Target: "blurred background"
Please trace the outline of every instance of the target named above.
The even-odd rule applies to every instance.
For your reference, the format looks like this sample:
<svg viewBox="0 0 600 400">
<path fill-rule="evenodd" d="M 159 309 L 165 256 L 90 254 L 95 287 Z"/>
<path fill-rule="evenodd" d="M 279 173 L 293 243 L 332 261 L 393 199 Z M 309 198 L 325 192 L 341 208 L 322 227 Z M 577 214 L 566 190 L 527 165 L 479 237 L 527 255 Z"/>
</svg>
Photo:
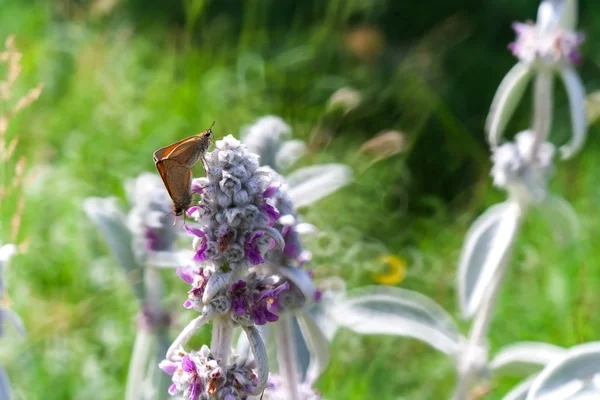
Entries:
<svg viewBox="0 0 600 400">
<path fill-rule="evenodd" d="M 138 307 L 119 267 L 80 207 L 87 196 L 118 196 L 125 203 L 124 180 L 154 169 L 152 151 L 207 128 L 214 119 L 216 137 L 233 134 L 265 114 L 276 114 L 291 125 L 295 137 L 307 141 L 310 150 L 299 165 L 341 161 L 354 168 L 355 182 L 303 212 L 304 217 L 322 231 L 307 243 L 317 278 L 340 275 L 350 287 L 381 283 L 421 291 L 456 315 L 455 272 L 463 237 L 474 217 L 506 195 L 491 187 L 489 152 L 482 127 L 497 84 L 515 62 L 506 45 L 514 39 L 511 22 L 535 19 L 538 0 L 329 0 L 0 0 L 0 42 L 14 34 L 24 70 L 12 91 L 23 94 L 40 82 L 45 86 L 39 100 L 12 119 L 6 137 L 19 139 L 14 155 L 2 167 L 0 184 L 10 187 L 18 160 L 26 167 L 24 190 L 1 199 L 1 242 L 15 241 L 27 250 L 14 258 L 5 274 L 9 306 L 23 317 L 29 335 L 23 338 L 8 330 L 0 342 L 0 363 L 6 367 L 18 399 L 122 399 Z M 594 123 L 599 104 L 600 32 L 600 1 L 580 1 L 580 30 L 586 33 L 580 72 L 589 95 L 591 125 L 586 149 L 575 160 L 559 164 L 551 188 L 573 204 L 582 221 L 582 233 L 578 238 L 556 238 L 542 217 L 526 222 L 491 331 L 491 350 L 515 341 L 538 340 L 568 346 L 598 338 L 600 297 L 600 248 L 595 245 L 600 231 L 600 143 Z M 333 343 L 331 365 L 316 385 L 326 399 L 446 399 L 455 382 L 451 361 L 419 341 L 390 337 L 360 337 L 342 330 Z M 556 85 L 557 106 L 551 141 L 562 144 L 569 136 L 568 104 L 561 85 Z M 182 312 L 180 325 L 190 318 L 179 305 L 185 285 L 166 271 L 169 288 L 165 301 Z M 528 127 L 530 110 L 526 99 L 509 127 L 511 135 Z M 517 380 L 495 380 L 488 399 L 499 399 Z M 24 203 L 19 232 L 11 239 L 11 220 Z M 384 131 L 395 139 L 391 143 L 371 140 Z M 390 278 L 390 264 L 400 265 L 401 273 Z"/>
</svg>

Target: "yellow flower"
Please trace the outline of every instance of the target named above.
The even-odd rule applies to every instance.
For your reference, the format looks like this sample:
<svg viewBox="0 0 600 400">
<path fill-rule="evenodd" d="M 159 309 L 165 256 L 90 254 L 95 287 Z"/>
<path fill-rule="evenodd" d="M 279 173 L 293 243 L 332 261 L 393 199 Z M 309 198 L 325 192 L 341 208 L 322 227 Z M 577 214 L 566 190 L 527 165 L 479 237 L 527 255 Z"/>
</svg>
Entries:
<svg viewBox="0 0 600 400">
<path fill-rule="evenodd" d="M 403 281 L 406 275 L 406 262 L 402 259 L 396 256 L 392 255 L 387 255 L 379 258 L 379 261 L 387 266 L 387 272 L 375 275 L 374 280 L 378 283 L 384 285 L 395 285 Z"/>
</svg>

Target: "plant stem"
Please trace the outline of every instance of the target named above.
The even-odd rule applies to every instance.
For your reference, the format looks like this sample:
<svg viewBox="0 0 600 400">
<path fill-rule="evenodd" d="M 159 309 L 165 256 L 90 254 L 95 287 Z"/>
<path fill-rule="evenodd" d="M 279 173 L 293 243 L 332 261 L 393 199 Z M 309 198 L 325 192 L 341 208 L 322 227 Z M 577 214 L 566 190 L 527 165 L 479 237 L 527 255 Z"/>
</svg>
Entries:
<svg viewBox="0 0 600 400">
<path fill-rule="evenodd" d="M 281 316 L 276 325 L 277 337 L 277 351 L 279 366 L 279 372 L 282 378 L 283 385 L 286 395 L 286 399 L 293 400 L 299 400 L 299 395 L 298 391 L 300 375 L 298 367 L 297 352 L 294 340 L 290 316 Z"/>
<path fill-rule="evenodd" d="M 208 313 L 200 316 L 190 322 L 182 331 L 171 345 L 168 350 L 166 355 L 166 359 L 172 360 L 181 347 L 183 347 L 198 330 L 204 325 L 214 318 L 212 313 Z"/>
<path fill-rule="evenodd" d="M 453 399 L 456 400 L 467 400 L 472 383 L 478 372 L 481 366 L 477 365 L 478 353 L 485 349 L 487 358 L 487 336 L 497 303 L 497 299 L 506 270 L 512 255 L 512 249 L 516 235 L 516 233 L 510 248 L 505 252 L 498 268 L 488 286 L 485 294 L 474 318 L 465 348 L 459 353 L 458 366 L 459 381 Z M 522 222 L 526 207 L 524 204 L 517 204 L 520 208 L 520 214 L 517 221 L 518 225 Z M 519 226 L 516 227 L 516 232 L 518 232 Z"/>
<path fill-rule="evenodd" d="M 534 140 L 529 157 L 532 162 L 537 163 L 537 154 L 540 146 L 547 140 L 552 122 L 553 84 L 553 72 L 545 68 L 540 68 L 537 73 L 534 86 L 534 98 L 533 111 L 534 109 L 533 126 Z"/>
<path fill-rule="evenodd" d="M 231 351 L 231 342 L 233 331 L 233 326 L 226 317 L 218 316 L 213 321 L 213 326 L 211 344 L 211 352 L 219 364 L 224 367 L 228 364 Z"/>
<path fill-rule="evenodd" d="M 142 386 L 145 378 L 144 373 L 145 372 L 149 357 L 151 357 L 152 342 L 153 338 L 151 333 L 143 329 L 139 329 L 136 335 L 127 377 L 125 400 L 133 400 L 137 399 L 142 391 Z"/>
</svg>

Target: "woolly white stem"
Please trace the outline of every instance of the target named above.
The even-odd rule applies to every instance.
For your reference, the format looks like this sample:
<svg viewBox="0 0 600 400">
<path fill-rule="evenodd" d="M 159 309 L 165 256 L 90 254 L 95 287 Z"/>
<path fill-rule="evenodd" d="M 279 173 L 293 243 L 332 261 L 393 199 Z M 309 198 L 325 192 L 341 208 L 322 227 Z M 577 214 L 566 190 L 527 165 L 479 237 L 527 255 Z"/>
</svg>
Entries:
<svg viewBox="0 0 600 400">
<path fill-rule="evenodd" d="M 298 391 L 300 375 L 298 365 L 296 346 L 294 340 L 290 316 L 281 316 L 275 327 L 277 334 L 277 351 L 279 366 L 279 372 L 282 378 L 283 387 L 286 394 L 286 399 L 293 400 L 300 400 Z"/>
<path fill-rule="evenodd" d="M 533 126 L 534 140 L 529 157 L 532 162 L 536 163 L 539 148 L 547 139 L 549 134 L 552 121 L 553 89 L 553 84 L 554 76 L 552 71 L 544 68 L 540 68 L 536 76 L 534 87 L 534 100 L 533 109 L 534 113 L 533 120 Z"/>
<path fill-rule="evenodd" d="M 211 308 L 210 310 L 199 317 L 191 321 L 183 330 L 171 345 L 168 350 L 166 355 L 166 359 L 173 361 L 173 357 L 190 339 L 201 327 L 207 323 L 213 318 L 214 314 Z"/>
<path fill-rule="evenodd" d="M 218 316 L 213 321 L 213 326 L 211 342 L 211 352 L 220 365 L 225 368 L 228 364 L 231 351 L 231 343 L 233 331 L 233 327 L 229 320 L 228 316 Z"/>
<path fill-rule="evenodd" d="M 256 389 L 251 393 L 254 395 L 260 395 L 266 387 L 268 378 L 269 371 L 266 350 L 264 343 L 257 328 L 254 326 L 249 327 L 243 327 L 248 339 L 249 344 L 257 366 L 257 375 L 258 381 Z"/>
<path fill-rule="evenodd" d="M 127 377 L 125 400 L 137 400 L 142 390 L 141 385 L 143 384 L 146 367 L 148 363 L 148 358 L 151 357 L 152 341 L 153 334 L 144 329 L 139 329 L 136 335 Z"/>
</svg>

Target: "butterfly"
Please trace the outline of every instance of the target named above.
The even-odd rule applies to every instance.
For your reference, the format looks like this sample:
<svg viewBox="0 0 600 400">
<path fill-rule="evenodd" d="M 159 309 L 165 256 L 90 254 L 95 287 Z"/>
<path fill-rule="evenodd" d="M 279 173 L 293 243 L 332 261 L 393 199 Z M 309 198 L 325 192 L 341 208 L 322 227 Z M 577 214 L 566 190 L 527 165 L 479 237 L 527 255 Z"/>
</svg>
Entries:
<svg viewBox="0 0 600 400">
<path fill-rule="evenodd" d="M 184 211 L 191 206 L 193 196 L 191 191 L 192 175 L 191 167 L 199 160 L 202 159 L 205 172 L 207 168 L 204 155 L 210 145 L 213 134 L 212 129 L 213 124 L 206 130 L 196 135 L 181 140 L 177 142 L 157 150 L 153 153 L 153 157 L 156 167 L 173 202 L 175 216 L 183 215 Z"/>
</svg>

